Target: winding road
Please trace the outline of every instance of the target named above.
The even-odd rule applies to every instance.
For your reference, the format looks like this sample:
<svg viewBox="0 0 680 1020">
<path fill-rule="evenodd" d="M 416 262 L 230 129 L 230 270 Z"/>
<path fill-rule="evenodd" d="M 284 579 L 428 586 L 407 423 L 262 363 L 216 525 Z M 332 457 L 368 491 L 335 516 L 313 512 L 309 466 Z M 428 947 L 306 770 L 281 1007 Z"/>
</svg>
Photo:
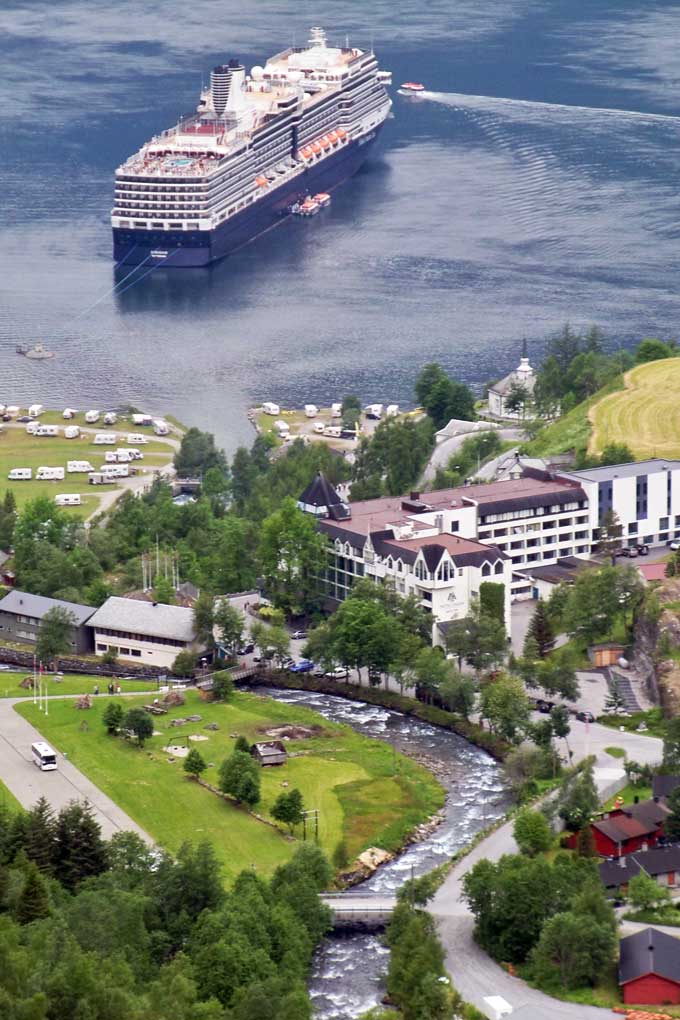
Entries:
<svg viewBox="0 0 680 1020">
<path fill-rule="evenodd" d="M 613 1017 L 612 1010 L 559 1001 L 533 988 L 520 979 L 510 975 L 497 964 L 478 946 L 473 937 L 474 919 L 462 897 L 462 881 L 465 874 L 481 859 L 498 860 L 502 855 L 518 851 L 512 834 L 514 822 L 510 821 L 488 836 L 453 868 L 433 899 L 429 909 L 437 921 L 439 931 L 446 953 L 446 965 L 454 986 L 467 1001 L 475 1005 L 484 1015 L 492 1018 L 496 1015 L 487 1001 L 488 997 L 499 996 L 513 1009 L 510 1015 L 515 1020 L 600 1020 Z M 596 756 L 594 776 L 601 797 L 604 801 L 626 783 L 625 773 L 604 750 L 605 746 L 618 745 L 626 750 L 628 758 L 652 764 L 659 763 L 662 755 L 662 740 L 641 734 L 621 732 L 596 724 L 573 722 L 570 743 L 576 762 L 591 754 Z"/>
</svg>

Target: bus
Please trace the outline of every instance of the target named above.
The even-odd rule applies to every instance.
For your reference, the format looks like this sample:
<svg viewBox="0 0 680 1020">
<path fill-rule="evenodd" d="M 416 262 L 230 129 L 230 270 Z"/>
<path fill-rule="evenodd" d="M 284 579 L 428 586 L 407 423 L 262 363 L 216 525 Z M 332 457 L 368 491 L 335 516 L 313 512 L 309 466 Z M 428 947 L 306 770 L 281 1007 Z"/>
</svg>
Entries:
<svg viewBox="0 0 680 1020">
<path fill-rule="evenodd" d="M 56 753 L 46 742 L 37 742 L 32 745 L 31 750 L 34 764 L 42 770 L 40 771 L 56 770 L 57 766 Z"/>
</svg>

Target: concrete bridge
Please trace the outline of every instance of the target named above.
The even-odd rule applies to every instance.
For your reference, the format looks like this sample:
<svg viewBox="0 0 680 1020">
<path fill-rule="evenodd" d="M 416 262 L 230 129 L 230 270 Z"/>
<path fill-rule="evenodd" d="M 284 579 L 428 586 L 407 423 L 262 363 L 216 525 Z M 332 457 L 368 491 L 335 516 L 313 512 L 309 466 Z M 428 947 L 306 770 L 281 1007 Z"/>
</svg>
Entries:
<svg viewBox="0 0 680 1020">
<path fill-rule="evenodd" d="M 369 893 L 353 893 L 349 891 L 345 893 L 327 893 L 321 894 L 321 900 L 331 909 L 333 927 L 337 929 L 360 930 L 372 930 L 384 928 L 388 924 L 397 903 L 396 897 L 388 895 L 377 895 Z"/>
</svg>

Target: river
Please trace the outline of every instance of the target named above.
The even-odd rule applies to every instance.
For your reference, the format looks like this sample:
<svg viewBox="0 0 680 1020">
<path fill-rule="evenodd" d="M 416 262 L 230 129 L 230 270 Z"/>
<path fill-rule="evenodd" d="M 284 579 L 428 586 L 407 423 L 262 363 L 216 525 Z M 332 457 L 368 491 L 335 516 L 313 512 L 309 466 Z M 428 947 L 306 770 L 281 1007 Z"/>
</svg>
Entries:
<svg viewBox="0 0 680 1020">
<path fill-rule="evenodd" d="M 362 892 L 393 893 L 412 875 L 422 875 L 445 861 L 470 841 L 479 830 L 504 814 L 510 802 L 500 766 L 492 758 L 457 735 L 395 712 L 380 707 L 313 692 L 258 688 L 258 692 L 289 704 L 306 706 L 334 722 L 344 723 L 368 736 L 386 741 L 405 754 L 436 761 L 438 777 L 447 790 L 444 821 L 427 839 L 411 846 L 401 855 L 381 868 L 360 887 Z M 388 965 L 389 953 L 377 935 L 352 934 L 328 937 L 317 953 L 310 984 L 310 991 L 318 1020 L 353 1020 L 378 1003 L 384 991 L 382 979 Z"/>
</svg>

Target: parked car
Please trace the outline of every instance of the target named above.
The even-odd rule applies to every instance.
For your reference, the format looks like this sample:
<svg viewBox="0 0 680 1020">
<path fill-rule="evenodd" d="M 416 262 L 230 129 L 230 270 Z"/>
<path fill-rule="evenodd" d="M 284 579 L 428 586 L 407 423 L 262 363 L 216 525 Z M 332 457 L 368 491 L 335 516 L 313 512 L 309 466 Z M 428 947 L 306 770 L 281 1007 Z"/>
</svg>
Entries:
<svg viewBox="0 0 680 1020">
<path fill-rule="evenodd" d="M 238 652 L 239 655 L 245 655 L 253 653 L 255 649 L 254 643 L 250 642 L 239 647 Z"/>
<path fill-rule="evenodd" d="M 34 420 L 34 419 L 27 415 L 22 415 L 15 420 L 20 423 L 28 423 Z"/>
<path fill-rule="evenodd" d="M 666 543 L 667 547 L 674 551 L 680 549 L 680 541 L 672 540 Z"/>
<path fill-rule="evenodd" d="M 538 712 L 545 714 L 549 714 L 554 706 L 555 708 L 555 703 L 542 699 L 535 699 L 535 707 Z"/>
<path fill-rule="evenodd" d="M 289 669 L 290 672 L 295 673 L 310 673 L 314 668 L 314 664 L 311 660 L 303 659 L 292 665 Z"/>
<path fill-rule="evenodd" d="M 634 558 L 638 556 L 638 548 L 635 546 L 629 546 L 621 549 L 619 555 L 629 558 Z"/>
<path fill-rule="evenodd" d="M 592 712 L 588 711 L 579 711 L 576 716 L 579 721 L 591 723 L 595 721 L 595 718 Z"/>
<path fill-rule="evenodd" d="M 638 554 L 642 556 L 647 556 L 649 553 L 649 546 L 645 544 L 638 544 L 637 547 Z"/>
<path fill-rule="evenodd" d="M 286 656 L 281 660 L 281 664 L 282 668 L 288 669 L 295 664 L 295 660 L 290 657 L 291 656 Z"/>
<path fill-rule="evenodd" d="M 348 670 L 344 667 L 337 667 L 334 669 L 326 672 L 325 676 L 332 679 L 347 679 L 348 675 Z"/>
<path fill-rule="evenodd" d="M 308 635 L 307 636 L 307 631 L 303 630 L 298 630 L 292 633 L 292 638 L 300 640 L 302 639 L 306 639 Z"/>
</svg>

